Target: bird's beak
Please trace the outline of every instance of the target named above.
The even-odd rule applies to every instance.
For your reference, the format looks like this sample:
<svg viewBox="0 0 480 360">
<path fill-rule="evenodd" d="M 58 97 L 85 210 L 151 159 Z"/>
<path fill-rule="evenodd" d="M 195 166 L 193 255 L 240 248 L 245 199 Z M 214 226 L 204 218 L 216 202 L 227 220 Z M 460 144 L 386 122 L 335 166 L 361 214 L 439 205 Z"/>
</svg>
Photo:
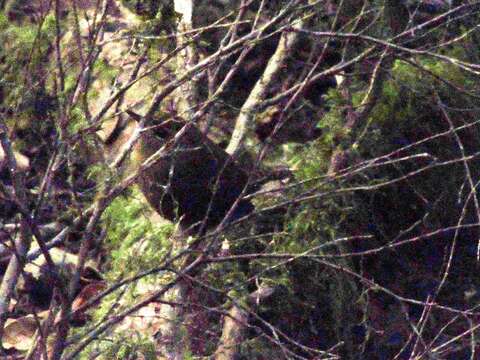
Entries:
<svg viewBox="0 0 480 360">
<path fill-rule="evenodd" d="M 131 110 L 128 109 L 124 111 L 133 119 L 138 122 L 140 122 L 143 118 L 142 116 L 136 113 Z"/>
</svg>

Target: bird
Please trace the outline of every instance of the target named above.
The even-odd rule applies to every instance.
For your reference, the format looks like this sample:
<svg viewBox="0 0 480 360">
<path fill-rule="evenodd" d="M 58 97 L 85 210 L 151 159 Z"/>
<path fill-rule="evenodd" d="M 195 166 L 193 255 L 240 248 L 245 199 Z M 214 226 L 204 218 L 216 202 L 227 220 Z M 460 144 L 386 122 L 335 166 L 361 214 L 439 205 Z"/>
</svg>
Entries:
<svg viewBox="0 0 480 360">
<path fill-rule="evenodd" d="M 227 221 L 231 222 L 249 214 L 254 210 L 254 206 L 250 200 L 238 199 L 245 193 L 249 193 L 249 176 L 222 148 L 211 140 L 194 124 L 190 124 L 176 142 L 170 141 L 186 123 L 182 120 L 175 119 L 161 122 L 153 119 L 147 122 L 149 127 L 143 131 L 138 143 L 133 150 L 132 162 L 139 165 L 164 146 L 163 155 L 150 167 L 142 172 L 137 182 L 142 192 L 149 203 L 162 217 L 173 222 L 178 222 L 183 231 L 190 234 L 198 234 L 204 230 L 211 229 L 221 223 L 229 213 Z M 136 122 L 141 121 L 144 117 L 130 110 L 126 110 L 128 116 Z M 116 129 L 113 133 L 118 140 L 125 141 L 125 137 L 121 137 L 121 130 Z M 115 139 L 108 139 L 108 143 L 118 149 Z"/>
</svg>

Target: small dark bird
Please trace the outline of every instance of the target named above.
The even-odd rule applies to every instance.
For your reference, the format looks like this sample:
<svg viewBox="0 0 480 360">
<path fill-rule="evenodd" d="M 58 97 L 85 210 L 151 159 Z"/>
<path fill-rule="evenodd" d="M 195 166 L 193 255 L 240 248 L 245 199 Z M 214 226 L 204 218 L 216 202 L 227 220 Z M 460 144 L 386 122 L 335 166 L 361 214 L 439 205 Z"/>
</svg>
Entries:
<svg viewBox="0 0 480 360">
<path fill-rule="evenodd" d="M 175 222 L 180 221 L 181 229 L 190 234 L 197 234 L 200 229 L 207 230 L 219 224 L 225 217 L 248 184 L 248 176 L 230 157 L 223 149 L 205 136 L 195 125 L 191 125 L 175 144 L 170 142 L 177 132 L 185 123 L 177 121 L 168 121 L 161 124 L 149 123 L 150 129 L 144 132 L 134 152 L 133 161 L 139 165 L 166 144 L 165 156 L 160 159 L 150 168 L 143 172 L 138 182 L 141 190 L 151 205 L 162 217 Z M 230 215 L 228 221 L 233 221 L 248 214 L 255 209 L 249 200 L 240 200 Z M 137 121 L 142 120 L 141 116 L 131 111 L 127 111 L 131 118 Z"/>
</svg>

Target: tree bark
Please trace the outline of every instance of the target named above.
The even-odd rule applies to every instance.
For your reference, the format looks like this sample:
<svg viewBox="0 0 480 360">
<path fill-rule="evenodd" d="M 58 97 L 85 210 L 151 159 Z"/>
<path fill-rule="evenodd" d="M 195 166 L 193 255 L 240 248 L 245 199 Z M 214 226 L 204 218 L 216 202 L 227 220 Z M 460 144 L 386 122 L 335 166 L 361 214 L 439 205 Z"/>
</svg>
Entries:
<svg viewBox="0 0 480 360">
<path fill-rule="evenodd" d="M 219 344 L 215 353 L 214 360 L 233 360 L 238 352 L 238 347 L 243 341 L 245 328 L 248 323 L 248 313 L 236 305 L 233 305 L 224 320 L 222 335 Z"/>
<path fill-rule="evenodd" d="M 225 317 L 223 325 L 222 334 L 216 351 L 214 356 L 214 360 L 234 360 L 238 354 L 239 347 L 244 340 L 245 334 L 245 330 L 248 325 L 249 317 L 248 311 L 244 309 L 238 303 L 232 305 L 228 313 Z M 274 288 L 268 287 L 260 287 L 260 288 L 247 296 L 247 303 L 250 308 L 256 308 L 266 299 L 274 293 Z"/>
<path fill-rule="evenodd" d="M 234 130 L 229 144 L 225 151 L 234 157 L 241 152 L 245 139 L 254 126 L 255 117 L 257 109 L 261 103 L 265 98 L 268 91 L 271 87 L 276 77 L 279 76 L 288 57 L 298 40 L 299 36 L 299 32 L 287 32 L 283 33 L 277 48 L 274 54 L 268 63 L 264 72 L 253 88 L 241 109 L 236 121 Z M 301 28 L 305 25 L 303 20 L 300 20 L 293 25 L 294 28 Z"/>
</svg>

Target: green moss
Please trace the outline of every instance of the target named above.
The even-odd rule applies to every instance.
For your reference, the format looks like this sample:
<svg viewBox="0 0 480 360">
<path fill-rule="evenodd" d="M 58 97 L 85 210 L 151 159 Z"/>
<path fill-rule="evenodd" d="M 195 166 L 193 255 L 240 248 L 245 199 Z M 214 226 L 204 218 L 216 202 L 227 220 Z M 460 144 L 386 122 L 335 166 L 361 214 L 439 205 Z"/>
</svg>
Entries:
<svg viewBox="0 0 480 360">
<path fill-rule="evenodd" d="M 119 279 L 134 275 L 159 265 L 161 260 L 170 248 L 168 240 L 172 233 L 173 225 L 156 225 L 149 220 L 150 210 L 146 208 L 145 201 L 139 194 L 138 190 L 134 189 L 124 195 L 116 198 L 104 213 L 102 219 L 108 231 L 104 246 L 108 256 L 105 266 L 105 278 L 109 281 L 115 282 Z M 88 359 L 91 354 L 101 353 L 101 359 L 155 359 L 155 348 L 151 338 L 135 331 L 121 331 L 115 330 L 113 335 L 107 335 L 99 339 L 84 352 L 81 358 Z M 159 284 L 167 280 L 161 275 L 153 275 L 135 282 L 105 297 L 92 315 L 94 322 L 100 322 L 112 314 L 112 309 L 119 312 L 127 308 L 145 294 L 145 286 L 149 287 L 153 284 Z"/>
<path fill-rule="evenodd" d="M 68 126 L 68 132 L 71 134 L 78 134 L 80 131 L 88 126 L 88 123 L 83 112 L 80 108 L 76 107 L 71 110 Z"/>
<path fill-rule="evenodd" d="M 5 30 L 9 25 L 8 19 L 7 18 L 4 12 L 0 11 L 0 30 Z"/>
<path fill-rule="evenodd" d="M 126 331 L 121 332 L 117 332 L 112 336 L 108 338 L 100 339 L 90 348 L 81 355 L 79 359 L 90 359 L 93 354 L 99 354 L 94 358 L 104 360 L 133 360 L 137 359 L 152 360 L 157 359 L 155 348 L 155 345 L 150 338 L 138 332 Z"/>
<path fill-rule="evenodd" d="M 42 30 L 43 34 L 51 39 L 53 39 L 56 35 L 56 18 L 54 14 L 50 13 L 45 16 L 42 26 Z"/>
<path fill-rule="evenodd" d="M 136 190 L 129 196 L 118 197 L 109 207 L 104 214 L 103 219 L 109 231 L 106 241 L 107 251 L 111 254 L 109 278 L 114 278 L 120 274 L 125 274 L 139 272 L 153 267 L 157 265 L 170 248 L 168 240 L 173 230 L 173 225 L 168 224 L 164 225 L 157 225 L 151 222 L 148 216 L 150 210 L 146 208 L 144 201 Z"/>
<path fill-rule="evenodd" d="M 101 59 L 97 61 L 96 61 L 93 69 L 94 77 L 108 82 L 113 82 L 113 81 L 116 77 L 118 75 L 119 69 L 116 68 L 108 64 L 105 60 Z"/>
</svg>

